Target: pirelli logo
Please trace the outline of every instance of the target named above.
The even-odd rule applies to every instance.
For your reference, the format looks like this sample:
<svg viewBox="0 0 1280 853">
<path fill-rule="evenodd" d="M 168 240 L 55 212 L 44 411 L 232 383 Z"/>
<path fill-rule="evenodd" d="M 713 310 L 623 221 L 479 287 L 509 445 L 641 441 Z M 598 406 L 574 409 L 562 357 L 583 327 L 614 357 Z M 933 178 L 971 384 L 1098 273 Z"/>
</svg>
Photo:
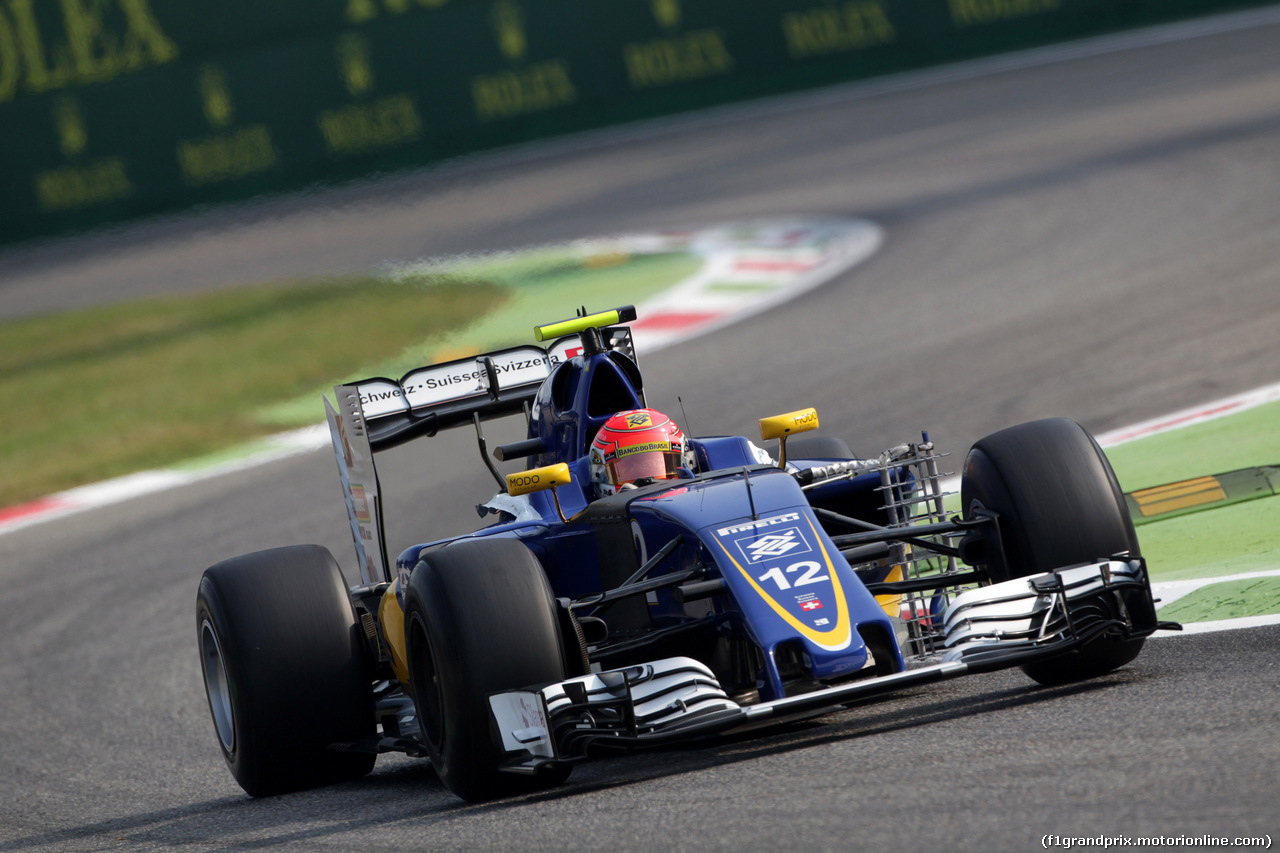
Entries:
<svg viewBox="0 0 1280 853">
<path fill-rule="evenodd" d="M 1227 500 L 1227 494 L 1222 485 L 1215 476 L 1206 476 L 1133 492 L 1131 495 L 1141 514 L 1146 517 L 1164 514 Z"/>
<path fill-rule="evenodd" d="M 769 517 L 728 527 L 721 528 L 716 531 L 719 536 L 727 536 L 738 533 L 758 530 L 787 522 L 800 520 L 800 513 L 789 513 L 785 514 Z"/>
</svg>

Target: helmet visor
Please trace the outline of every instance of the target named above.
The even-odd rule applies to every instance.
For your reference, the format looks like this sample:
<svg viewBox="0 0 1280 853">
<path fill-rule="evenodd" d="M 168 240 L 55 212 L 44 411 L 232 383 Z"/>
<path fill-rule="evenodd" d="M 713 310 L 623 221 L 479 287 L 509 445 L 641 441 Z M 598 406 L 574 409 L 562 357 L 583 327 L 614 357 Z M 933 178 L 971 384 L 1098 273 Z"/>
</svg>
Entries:
<svg viewBox="0 0 1280 853">
<path fill-rule="evenodd" d="M 672 479 L 681 463 L 681 454 L 670 451 L 652 451 L 625 456 L 606 463 L 611 483 L 616 486 L 642 479 Z"/>
</svg>

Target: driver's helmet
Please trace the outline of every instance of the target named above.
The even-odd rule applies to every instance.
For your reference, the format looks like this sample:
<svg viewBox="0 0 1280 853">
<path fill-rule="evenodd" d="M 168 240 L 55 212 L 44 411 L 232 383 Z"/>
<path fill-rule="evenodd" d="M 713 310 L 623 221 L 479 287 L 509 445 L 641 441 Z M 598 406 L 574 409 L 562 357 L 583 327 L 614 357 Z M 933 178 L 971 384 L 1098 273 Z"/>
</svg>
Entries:
<svg viewBox="0 0 1280 853">
<path fill-rule="evenodd" d="M 620 412 L 609 418 L 596 434 L 589 451 L 591 476 L 598 497 L 611 495 L 627 485 L 643 485 L 647 481 L 675 478 L 679 467 L 692 468 L 692 453 L 687 440 L 678 425 L 666 415 L 651 409 L 640 409 Z"/>
</svg>

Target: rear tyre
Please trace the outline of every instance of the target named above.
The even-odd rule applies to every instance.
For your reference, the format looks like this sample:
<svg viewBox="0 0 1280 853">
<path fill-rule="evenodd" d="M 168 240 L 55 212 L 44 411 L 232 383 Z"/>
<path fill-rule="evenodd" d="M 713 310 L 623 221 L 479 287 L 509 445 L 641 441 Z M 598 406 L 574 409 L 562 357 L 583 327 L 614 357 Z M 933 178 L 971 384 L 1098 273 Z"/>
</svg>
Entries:
<svg viewBox="0 0 1280 853">
<path fill-rule="evenodd" d="M 565 781 L 570 771 L 568 765 L 548 770 L 534 777 L 501 773 L 497 767 L 505 755 L 491 730 L 488 697 L 491 693 L 565 679 L 566 662 L 555 603 L 540 563 L 522 543 L 511 539 L 461 540 L 430 553 L 416 566 L 409 580 L 405 611 L 407 661 L 423 739 L 438 776 L 450 791 L 471 802 L 542 788 Z"/>
<path fill-rule="evenodd" d="M 987 436 L 974 445 L 965 461 L 961 489 L 965 517 L 972 518 L 984 509 L 999 514 L 999 540 L 986 546 L 985 568 L 993 583 L 1109 557 L 1124 552 L 1136 557 L 1140 553 L 1137 537 L 1115 474 L 1100 447 L 1084 428 L 1068 419 L 1048 419 L 1018 425 Z M 1024 672 L 1041 684 L 1060 684 L 1102 675 L 1136 658 L 1144 642 L 1103 635 L 1076 652 L 1023 667 Z"/>
<path fill-rule="evenodd" d="M 355 741 L 374 733 L 375 723 L 367 648 L 357 625 L 344 579 L 331 553 L 321 546 L 301 545 L 253 553 L 219 563 L 204 571 L 197 598 L 197 630 L 204 683 L 219 743 L 234 778 L 250 796 L 260 797 L 360 778 L 372 769 L 376 755 L 327 749 L 330 744 Z"/>
</svg>

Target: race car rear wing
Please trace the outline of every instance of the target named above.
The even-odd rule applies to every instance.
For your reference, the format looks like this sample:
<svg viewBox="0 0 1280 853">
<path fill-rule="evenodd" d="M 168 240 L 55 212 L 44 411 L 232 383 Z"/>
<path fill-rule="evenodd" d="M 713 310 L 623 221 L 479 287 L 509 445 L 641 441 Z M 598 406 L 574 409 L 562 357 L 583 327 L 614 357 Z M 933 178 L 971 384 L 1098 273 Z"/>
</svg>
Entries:
<svg viewBox="0 0 1280 853">
<path fill-rule="evenodd" d="M 584 351 L 579 334 L 558 338 L 548 347 L 525 345 L 411 370 L 398 380 L 376 377 L 334 387 L 337 408 L 325 397 L 326 411 L 363 583 L 370 584 L 391 580 L 380 509 L 379 486 L 374 454 L 422 436 L 431 436 L 444 429 L 474 423 L 484 451 L 479 422 L 525 412 L 553 368 Z M 634 347 L 628 326 L 599 328 L 598 335 L 605 349 L 620 351 L 634 360 Z"/>
<path fill-rule="evenodd" d="M 479 356 L 420 368 L 410 372 L 397 381 L 383 378 L 374 378 L 334 388 L 341 397 L 352 394 L 357 397 L 364 420 L 369 424 L 370 443 L 374 451 L 388 449 L 423 435 L 434 435 L 440 430 L 471 423 L 476 415 L 485 420 L 519 412 L 536 394 L 538 388 L 554 366 L 572 355 L 572 341 L 561 340 L 547 350 L 531 345 L 516 347 Z"/>
</svg>

